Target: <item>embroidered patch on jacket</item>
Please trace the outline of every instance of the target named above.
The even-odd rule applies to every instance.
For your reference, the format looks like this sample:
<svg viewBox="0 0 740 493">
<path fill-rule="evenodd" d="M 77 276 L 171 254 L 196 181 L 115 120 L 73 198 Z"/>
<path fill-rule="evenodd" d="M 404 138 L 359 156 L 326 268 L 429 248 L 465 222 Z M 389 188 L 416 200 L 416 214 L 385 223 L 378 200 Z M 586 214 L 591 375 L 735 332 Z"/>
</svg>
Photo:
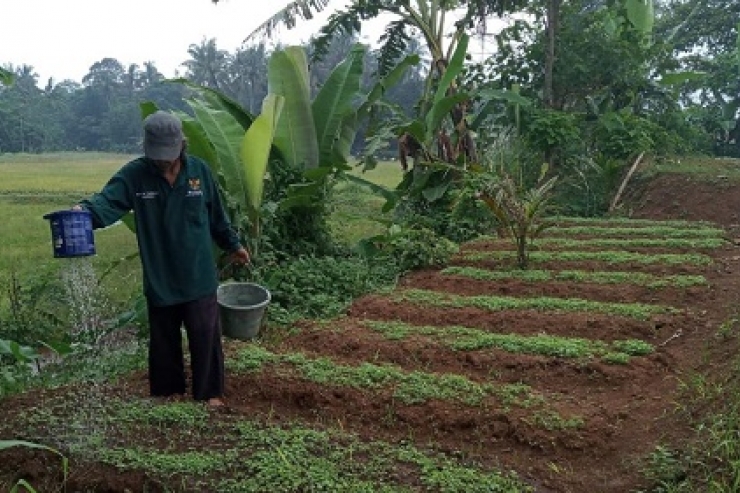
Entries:
<svg viewBox="0 0 740 493">
<path fill-rule="evenodd" d="M 188 190 L 186 196 L 190 197 L 195 196 L 201 196 L 203 193 L 201 189 L 201 182 L 200 178 L 188 178 Z"/>
</svg>

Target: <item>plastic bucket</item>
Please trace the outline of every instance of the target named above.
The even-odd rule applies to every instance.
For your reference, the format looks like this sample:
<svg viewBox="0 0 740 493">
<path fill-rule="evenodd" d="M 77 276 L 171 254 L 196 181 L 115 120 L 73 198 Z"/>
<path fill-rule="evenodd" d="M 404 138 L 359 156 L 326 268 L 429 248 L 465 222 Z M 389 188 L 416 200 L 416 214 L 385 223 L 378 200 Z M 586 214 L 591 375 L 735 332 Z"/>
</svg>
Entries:
<svg viewBox="0 0 740 493">
<path fill-rule="evenodd" d="M 265 312 L 271 300 L 271 294 L 265 287 L 252 283 L 228 283 L 219 286 L 217 290 L 217 300 L 219 308 L 221 327 L 224 335 L 231 338 L 246 340 L 256 337 L 263 324 Z"/>
<path fill-rule="evenodd" d="M 91 212 L 83 210 L 62 210 L 42 216 L 50 222 L 54 257 L 61 258 L 87 256 L 96 254 L 95 248 Z"/>
</svg>

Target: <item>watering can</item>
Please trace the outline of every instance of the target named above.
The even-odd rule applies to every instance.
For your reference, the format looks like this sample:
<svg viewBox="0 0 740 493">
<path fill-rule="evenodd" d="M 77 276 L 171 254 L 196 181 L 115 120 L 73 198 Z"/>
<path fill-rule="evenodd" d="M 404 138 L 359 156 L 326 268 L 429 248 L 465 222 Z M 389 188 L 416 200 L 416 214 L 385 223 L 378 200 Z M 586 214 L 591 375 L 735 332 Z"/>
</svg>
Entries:
<svg viewBox="0 0 740 493">
<path fill-rule="evenodd" d="M 84 210 L 63 210 L 44 215 L 43 218 L 50 221 L 53 251 L 55 258 L 66 258 L 95 255 L 95 248 L 91 212 Z"/>
</svg>

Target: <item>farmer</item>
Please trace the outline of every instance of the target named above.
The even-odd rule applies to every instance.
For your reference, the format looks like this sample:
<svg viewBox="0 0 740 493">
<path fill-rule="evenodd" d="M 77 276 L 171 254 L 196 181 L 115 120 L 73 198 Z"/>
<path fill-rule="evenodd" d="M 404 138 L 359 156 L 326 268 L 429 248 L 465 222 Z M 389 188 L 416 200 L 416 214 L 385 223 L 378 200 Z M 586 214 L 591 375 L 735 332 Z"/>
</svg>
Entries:
<svg viewBox="0 0 740 493">
<path fill-rule="evenodd" d="M 143 156 L 124 165 L 108 182 L 101 191 L 73 208 L 90 210 L 94 229 L 112 225 L 129 211 L 134 210 L 138 245 L 143 271 L 144 293 L 146 297 L 150 332 L 148 354 L 150 395 L 166 397 L 186 393 L 186 383 L 180 326 L 185 326 L 191 362 L 192 395 L 195 400 L 204 401 L 213 406 L 224 406 L 224 363 L 216 293 L 218 278 L 212 247 L 213 241 L 221 249 L 230 254 L 232 261 L 241 264 L 249 262 L 249 253 L 240 243 L 227 218 L 209 167 L 202 160 L 186 154 L 186 144 L 180 119 L 166 112 L 158 111 L 144 119 Z"/>
</svg>

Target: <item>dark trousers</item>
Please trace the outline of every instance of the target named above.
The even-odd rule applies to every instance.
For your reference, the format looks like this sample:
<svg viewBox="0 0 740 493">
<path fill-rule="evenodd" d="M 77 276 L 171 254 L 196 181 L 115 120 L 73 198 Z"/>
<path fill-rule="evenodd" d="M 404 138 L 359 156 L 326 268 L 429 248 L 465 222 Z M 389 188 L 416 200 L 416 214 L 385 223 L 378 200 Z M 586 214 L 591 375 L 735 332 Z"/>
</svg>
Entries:
<svg viewBox="0 0 740 493">
<path fill-rule="evenodd" d="M 181 325 L 185 326 L 191 360 L 192 392 L 194 400 L 207 400 L 211 398 L 224 396 L 224 363 L 218 307 L 215 294 L 194 301 L 169 306 L 159 307 L 148 304 L 148 312 L 150 329 L 149 350 L 148 354 L 150 391 L 152 396 L 166 396 L 186 393 L 186 382 L 181 331 Z"/>
</svg>

